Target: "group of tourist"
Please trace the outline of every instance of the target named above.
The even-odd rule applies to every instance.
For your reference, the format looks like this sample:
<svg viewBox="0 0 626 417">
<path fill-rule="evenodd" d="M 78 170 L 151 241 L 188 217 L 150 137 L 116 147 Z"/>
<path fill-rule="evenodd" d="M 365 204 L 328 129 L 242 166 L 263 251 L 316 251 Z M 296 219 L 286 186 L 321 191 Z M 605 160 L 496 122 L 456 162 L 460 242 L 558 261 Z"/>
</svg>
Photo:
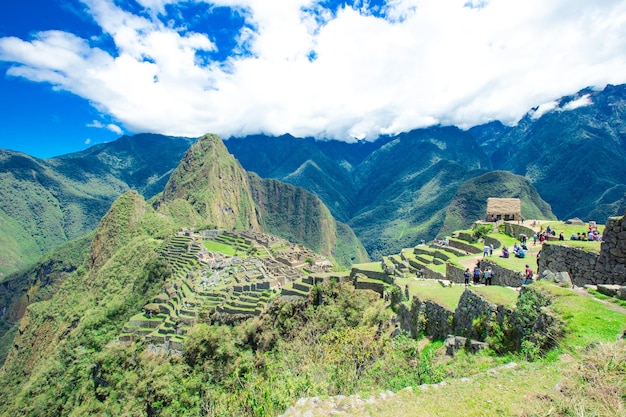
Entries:
<svg viewBox="0 0 626 417">
<path fill-rule="evenodd" d="M 474 268 L 473 272 L 474 273 L 470 272 L 470 268 L 466 268 L 464 272 L 464 285 L 468 287 L 470 278 L 473 276 L 473 284 L 480 284 L 481 282 L 486 285 L 492 285 L 492 282 L 494 274 L 491 266 L 488 266 L 483 272 L 480 268 L 479 264 L 476 264 Z"/>
<path fill-rule="evenodd" d="M 602 237 L 597 230 L 590 230 L 587 232 L 580 232 L 574 233 L 570 236 L 570 240 L 592 241 L 601 241 Z"/>
</svg>

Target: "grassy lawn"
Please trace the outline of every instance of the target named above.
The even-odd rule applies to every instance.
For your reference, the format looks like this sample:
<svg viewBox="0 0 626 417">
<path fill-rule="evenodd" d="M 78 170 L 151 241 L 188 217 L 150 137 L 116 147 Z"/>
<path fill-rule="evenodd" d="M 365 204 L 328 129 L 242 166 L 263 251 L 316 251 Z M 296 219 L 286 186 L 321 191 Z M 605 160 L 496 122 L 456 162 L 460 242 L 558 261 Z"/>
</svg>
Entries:
<svg viewBox="0 0 626 417">
<path fill-rule="evenodd" d="M 518 296 L 518 292 L 506 287 L 491 285 L 493 286 L 474 286 L 470 288 L 476 294 L 481 296 L 491 303 L 498 305 L 503 305 L 510 308 L 515 307 Z"/>
<path fill-rule="evenodd" d="M 410 296 L 416 296 L 422 300 L 430 300 L 442 305 L 452 311 L 455 310 L 461 295 L 465 289 L 465 287 L 461 285 L 457 285 L 447 288 L 443 288 L 437 281 L 431 280 L 418 280 L 414 278 L 397 278 L 396 283 L 403 291 L 407 284 L 409 288 Z"/>
<path fill-rule="evenodd" d="M 540 281 L 533 284 L 544 288 L 553 295 L 553 309 L 566 323 L 566 334 L 561 346 L 569 351 L 576 351 L 587 348 L 592 343 L 615 341 L 617 334 L 623 331 L 626 326 L 626 316 L 622 313 L 610 310 L 601 301 L 579 295 L 571 289 L 559 287 L 544 281 Z"/>
<path fill-rule="evenodd" d="M 203 242 L 206 249 L 212 252 L 216 252 L 231 256 L 237 255 L 237 249 L 227 244 L 211 240 L 206 240 Z"/>
<path fill-rule="evenodd" d="M 381 262 L 372 262 L 368 263 L 354 264 L 353 267 L 360 270 L 376 272 L 383 272 L 382 265 L 381 267 Z"/>
</svg>

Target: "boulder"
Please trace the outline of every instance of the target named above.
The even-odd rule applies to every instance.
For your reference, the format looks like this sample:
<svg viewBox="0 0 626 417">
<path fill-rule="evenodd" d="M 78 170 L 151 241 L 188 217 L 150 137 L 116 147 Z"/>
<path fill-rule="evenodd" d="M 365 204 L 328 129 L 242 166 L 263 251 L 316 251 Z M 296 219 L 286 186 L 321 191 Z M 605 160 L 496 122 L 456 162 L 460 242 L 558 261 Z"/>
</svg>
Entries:
<svg viewBox="0 0 626 417">
<path fill-rule="evenodd" d="M 620 291 L 622 287 L 618 285 L 602 284 L 598 284 L 597 287 L 598 292 L 607 296 L 612 297 L 617 297 L 618 291 Z"/>
</svg>

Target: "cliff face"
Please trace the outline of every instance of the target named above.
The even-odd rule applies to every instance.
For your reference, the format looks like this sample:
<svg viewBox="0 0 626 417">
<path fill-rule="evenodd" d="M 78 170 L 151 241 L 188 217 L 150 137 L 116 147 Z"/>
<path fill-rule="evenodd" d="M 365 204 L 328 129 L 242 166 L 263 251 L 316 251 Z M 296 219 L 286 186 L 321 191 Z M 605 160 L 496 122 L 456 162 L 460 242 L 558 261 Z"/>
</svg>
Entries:
<svg viewBox="0 0 626 417">
<path fill-rule="evenodd" d="M 249 173 L 249 179 L 252 195 L 258 209 L 261 226 L 266 232 L 283 237 L 293 242 L 298 242 L 313 250 L 330 258 L 336 263 L 344 265 L 366 261 L 368 257 L 366 252 L 354 233 L 348 226 L 335 220 L 329 210 L 318 197 L 301 188 L 272 179 L 262 179 L 253 173 Z"/>
</svg>

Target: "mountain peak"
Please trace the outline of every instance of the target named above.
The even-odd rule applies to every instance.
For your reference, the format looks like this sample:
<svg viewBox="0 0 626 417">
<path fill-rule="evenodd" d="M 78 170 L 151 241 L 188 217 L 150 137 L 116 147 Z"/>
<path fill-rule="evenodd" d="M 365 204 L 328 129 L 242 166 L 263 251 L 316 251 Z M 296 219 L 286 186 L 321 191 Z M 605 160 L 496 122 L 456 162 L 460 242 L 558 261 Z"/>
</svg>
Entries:
<svg viewBox="0 0 626 417">
<path fill-rule="evenodd" d="M 260 230 L 254 203 L 250 191 L 247 173 L 227 150 L 221 139 L 217 135 L 207 134 L 198 139 L 189 149 L 182 160 L 172 174 L 163 192 L 162 202 L 169 202 L 179 199 L 187 201 L 196 213 L 200 215 L 206 223 L 210 223 L 218 227 L 225 228 L 250 229 Z"/>
</svg>

